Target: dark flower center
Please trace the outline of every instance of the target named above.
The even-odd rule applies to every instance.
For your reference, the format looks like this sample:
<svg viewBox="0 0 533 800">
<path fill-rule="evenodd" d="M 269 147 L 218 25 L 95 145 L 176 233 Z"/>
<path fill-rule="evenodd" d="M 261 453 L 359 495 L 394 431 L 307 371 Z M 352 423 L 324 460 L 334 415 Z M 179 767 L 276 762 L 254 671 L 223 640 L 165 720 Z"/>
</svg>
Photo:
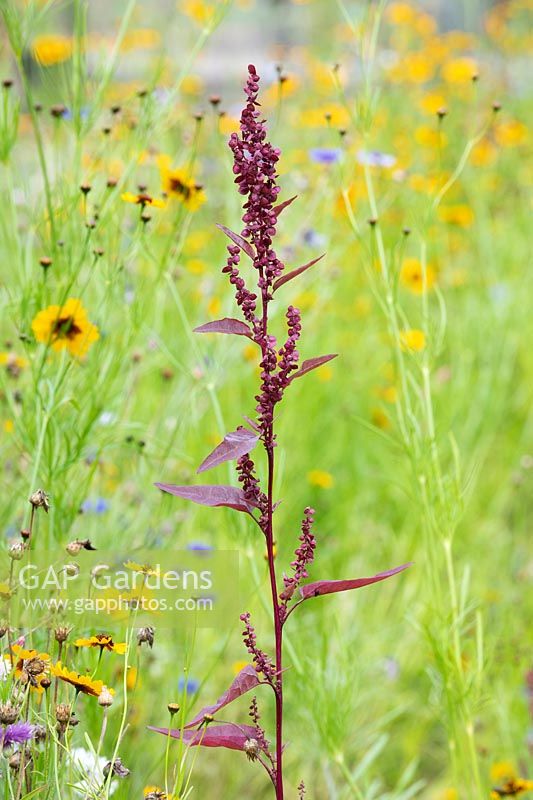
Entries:
<svg viewBox="0 0 533 800">
<path fill-rule="evenodd" d="M 192 189 L 181 181 L 179 178 L 175 178 L 171 177 L 169 181 L 171 191 L 177 194 L 182 195 L 185 199 L 189 199 L 192 193 Z"/>
<path fill-rule="evenodd" d="M 52 327 L 52 332 L 55 337 L 63 339 L 64 338 L 71 340 L 73 339 L 83 331 L 75 324 L 73 317 L 63 317 L 65 318 L 60 318 L 55 321 Z"/>
</svg>

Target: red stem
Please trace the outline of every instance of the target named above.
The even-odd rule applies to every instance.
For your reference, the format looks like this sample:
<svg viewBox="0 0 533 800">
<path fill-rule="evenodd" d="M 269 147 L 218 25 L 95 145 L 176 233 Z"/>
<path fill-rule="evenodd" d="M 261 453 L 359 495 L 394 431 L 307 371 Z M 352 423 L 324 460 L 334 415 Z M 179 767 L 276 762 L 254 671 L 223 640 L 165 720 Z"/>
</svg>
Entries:
<svg viewBox="0 0 533 800">
<path fill-rule="evenodd" d="M 275 655 L 276 677 L 275 691 L 276 699 L 276 769 L 275 778 L 276 800 L 283 800 L 284 794 L 282 765 L 283 747 L 282 731 L 283 727 L 282 642 L 282 625 L 279 610 L 278 595 L 275 566 L 273 527 L 273 497 L 274 457 L 273 446 L 271 441 L 267 447 L 268 463 L 268 486 L 267 529 L 266 533 L 268 564 L 272 596 L 275 639 Z"/>
</svg>

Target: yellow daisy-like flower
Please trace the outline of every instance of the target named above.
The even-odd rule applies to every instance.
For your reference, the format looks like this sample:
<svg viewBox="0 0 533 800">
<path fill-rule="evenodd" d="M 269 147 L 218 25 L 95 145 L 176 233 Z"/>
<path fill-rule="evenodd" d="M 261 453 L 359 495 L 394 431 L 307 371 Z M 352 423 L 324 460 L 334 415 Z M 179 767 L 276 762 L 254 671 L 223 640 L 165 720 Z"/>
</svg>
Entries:
<svg viewBox="0 0 533 800">
<path fill-rule="evenodd" d="M 424 332 L 418 329 L 402 330 L 400 336 L 400 341 L 402 349 L 417 352 L 424 350 L 426 343 L 426 338 Z"/>
<path fill-rule="evenodd" d="M 157 160 L 164 192 L 168 196 L 177 198 L 190 211 L 195 211 L 203 205 L 206 200 L 206 196 L 202 186 L 196 183 L 192 178 L 189 172 L 183 168 L 172 168 L 170 158 L 165 155 L 160 155 Z"/>
<path fill-rule="evenodd" d="M 40 652 L 32 649 L 28 651 L 18 644 L 14 644 L 11 649 L 17 660 L 14 669 L 15 677 L 23 683 L 29 686 L 34 690 L 41 695 L 44 690 L 41 684 L 44 678 L 47 678 L 50 667 L 50 658 L 49 654 Z"/>
<path fill-rule="evenodd" d="M 75 646 L 78 647 L 100 648 L 101 653 L 105 650 L 121 654 L 125 654 L 127 647 L 127 643 L 115 643 L 110 635 L 102 634 L 98 634 L 87 638 L 80 638 L 75 641 Z"/>
<path fill-rule="evenodd" d="M 146 564 L 144 565 L 131 561 L 124 562 L 125 567 L 137 573 L 141 573 L 148 576 L 156 576 L 160 574 L 160 570 L 157 568 L 155 569 L 149 565 Z"/>
<path fill-rule="evenodd" d="M 400 273 L 400 282 L 407 288 L 416 294 L 420 294 L 424 293 L 424 289 L 430 290 L 434 285 L 436 281 L 436 274 L 434 268 L 430 265 L 426 265 L 425 276 L 425 283 L 422 265 L 418 259 L 412 258 L 408 258 L 404 260 Z"/>
<path fill-rule="evenodd" d="M 166 793 L 164 790 L 157 786 L 146 786 L 144 789 L 144 796 L 145 800 L 180 800 L 173 795 Z"/>
<path fill-rule="evenodd" d="M 520 778 L 513 778 L 506 782 L 501 786 L 493 788 L 490 795 L 493 800 L 497 800 L 502 797 L 516 797 L 526 792 L 531 792 L 533 789 L 533 781 Z"/>
<path fill-rule="evenodd" d="M 88 320 L 86 312 L 79 299 L 69 298 L 63 306 L 52 305 L 37 314 L 32 323 L 32 329 L 37 341 L 51 345 L 56 352 L 66 348 L 72 355 L 80 357 L 85 356 L 92 343 L 99 339 L 98 328 Z"/>
<path fill-rule="evenodd" d="M 324 489 L 329 489 L 333 487 L 334 483 L 334 479 L 332 475 L 328 472 L 321 470 L 313 470 L 308 473 L 307 478 L 310 485 L 316 487 Z"/>
<path fill-rule="evenodd" d="M 121 199 L 126 202 L 142 206 L 151 206 L 159 208 L 165 208 L 166 204 L 162 199 L 154 198 L 150 195 L 145 193 L 135 193 L 126 192 L 121 194 Z"/>
<path fill-rule="evenodd" d="M 73 50 L 72 40 L 66 36 L 60 35 L 44 35 L 34 38 L 32 45 L 32 54 L 35 60 L 42 66 L 48 67 L 65 61 L 71 58 Z"/>
<path fill-rule="evenodd" d="M 478 68 L 476 63 L 473 59 L 467 58 L 458 58 L 448 61 L 443 65 L 441 74 L 444 81 L 453 84 L 458 84 L 467 83 L 477 76 L 478 72 Z"/>
<path fill-rule="evenodd" d="M 442 221 L 462 227 L 470 227 L 474 221 L 474 213 L 470 206 L 463 204 L 454 204 L 456 205 L 441 206 L 438 210 L 439 217 Z"/>
<path fill-rule="evenodd" d="M 77 693 L 81 693 L 96 697 L 100 695 L 104 688 L 104 683 L 100 680 L 95 680 L 86 675 L 82 675 L 74 671 L 70 671 L 59 661 L 56 665 L 52 665 L 51 671 L 54 676 L 66 683 L 70 684 L 75 688 Z M 114 695 L 114 690 L 108 689 L 111 694 Z"/>
</svg>

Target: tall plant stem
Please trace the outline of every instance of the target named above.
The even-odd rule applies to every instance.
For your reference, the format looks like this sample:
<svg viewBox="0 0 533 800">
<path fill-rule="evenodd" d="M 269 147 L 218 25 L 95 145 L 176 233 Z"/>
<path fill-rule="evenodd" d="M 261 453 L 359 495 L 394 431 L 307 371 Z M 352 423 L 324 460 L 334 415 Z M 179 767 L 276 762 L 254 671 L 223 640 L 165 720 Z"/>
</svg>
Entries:
<svg viewBox="0 0 533 800">
<path fill-rule="evenodd" d="M 275 686 L 276 706 L 276 771 L 275 778 L 276 800 L 283 800 L 284 794 L 282 765 L 283 749 L 283 698 L 282 655 L 282 626 L 279 609 L 275 564 L 273 525 L 273 492 L 274 470 L 274 458 L 273 443 L 266 444 L 268 463 L 267 513 L 268 517 L 266 534 L 268 563 L 272 596 L 275 644 L 276 682 Z"/>
</svg>

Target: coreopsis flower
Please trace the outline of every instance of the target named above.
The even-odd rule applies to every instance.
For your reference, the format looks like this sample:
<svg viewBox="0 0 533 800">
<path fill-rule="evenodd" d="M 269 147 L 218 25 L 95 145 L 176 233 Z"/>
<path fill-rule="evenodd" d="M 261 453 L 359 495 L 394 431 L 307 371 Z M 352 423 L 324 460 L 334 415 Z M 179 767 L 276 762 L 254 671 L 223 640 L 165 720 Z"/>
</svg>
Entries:
<svg viewBox="0 0 533 800">
<path fill-rule="evenodd" d="M 425 274 L 425 286 L 424 283 L 424 277 L 422 265 L 419 260 L 412 258 L 408 258 L 404 260 L 400 273 L 400 283 L 415 294 L 422 294 L 425 290 L 430 290 L 435 285 L 436 279 L 436 274 L 434 268 L 430 265 L 426 265 Z"/>
<path fill-rule="evenodd" d="M 159 208 L 165 208 L 166 204 L 164 200 L 157 198 L 155 198 L 145 192 L 141 192 L 136 194 L 129 192 L 121 193 L 121 199 L 126 202 L 139 205 L 142 207 L 149 206 Z"/>
<path fill-rule="evenodd" d="M 97 634 L 88 638 L 80 638 L 75 641 L 75 646 L 78 647 L 99 648 L 101 653 L 105 650 L 110 652 L 114 652 L 118 654 L 124 654 L 127 649 L 127 643 L 115 643 L 111 636 L 103 634 Z"/>
<path fill-rule="evenodd" d="M 426 338 L 424 332 L 418 329 L 408 329 L 400 332 L 400 342 L 402 349 L 409 351 L 418 352 L 422 351 L 425 347 L 426 343 Z"/>
<path fill-rule="evenodd" d="M 42 35 L 35 38 L 32 43 L 32 54 L 35 60 L 42 66 L 48 67 L 68 60 L 72 56 L 73 48 L 72 40 L 68 37 L 57 34 Z"/>
<path fill-rule="evenodd" d="M 316 487 L 324 489 L 328 489 L 332 488 L 334 484 L 334 480 L 332 475 L 328 472 L 321 470 L 312 470 L 308 473 L 307 478 L 310 485 Z"/>
<path fill-rule="evenodd" d="M 46 653 L 42 653 L 32 649 L 28 651 L 18 644 L 13 644 L 11 650 L 17 660 L 15 666 L 15 676 L 22 684 L 27 685 L 40 694 L 45 690 L 42 685 L 43 680 L 47 678 L 50 668 L 50 655 Z"/>
<path fill-rule="evenodd" d="M 161 178 L 163 190 L 166 195 L 177 199 L 190 211 L 195 211 L 205 203 L 206 199 L 205 193 L 201 185 L 197 184 L 187 169 L 183 168 L 172 168 L 170 156 L 160 155 L 157 160 Z"/>
<path fill-rule="evenodd" d="M 174 795 L 168 794 L 161 788 L 157 786 L 145 786 L 143 794 L 145 800 L 175 800 Z"/>
<path fill-rule="evenodd" d="M 76 689 L 76 693 L 81 693 L 96 697 L 99 697 L 104 689 L 104 683 L 100 680 L 94 680 L 89 676 L 80 674 L 74 671 L 68 670 L 59 660 L 56 664 L 51 666 L 51 671 L 54 676 L 66 683 L 70 684 Z M 113 689 L 107 690 L 113 694 Z"/>
<path fill-rule="evenodd" d="M 51 346 L 53 350 L 58 351 L 66 349 L 74 356 L 82 357 L 86 355 L 90 347 L 99 337 L 98 328 L 88 320 L 86 312 L 79 299 L 69 298 L 62 306 L 52 305 L 38 313 L 32 323 L 32 329 L 37 341 Z"/>
</svg>

